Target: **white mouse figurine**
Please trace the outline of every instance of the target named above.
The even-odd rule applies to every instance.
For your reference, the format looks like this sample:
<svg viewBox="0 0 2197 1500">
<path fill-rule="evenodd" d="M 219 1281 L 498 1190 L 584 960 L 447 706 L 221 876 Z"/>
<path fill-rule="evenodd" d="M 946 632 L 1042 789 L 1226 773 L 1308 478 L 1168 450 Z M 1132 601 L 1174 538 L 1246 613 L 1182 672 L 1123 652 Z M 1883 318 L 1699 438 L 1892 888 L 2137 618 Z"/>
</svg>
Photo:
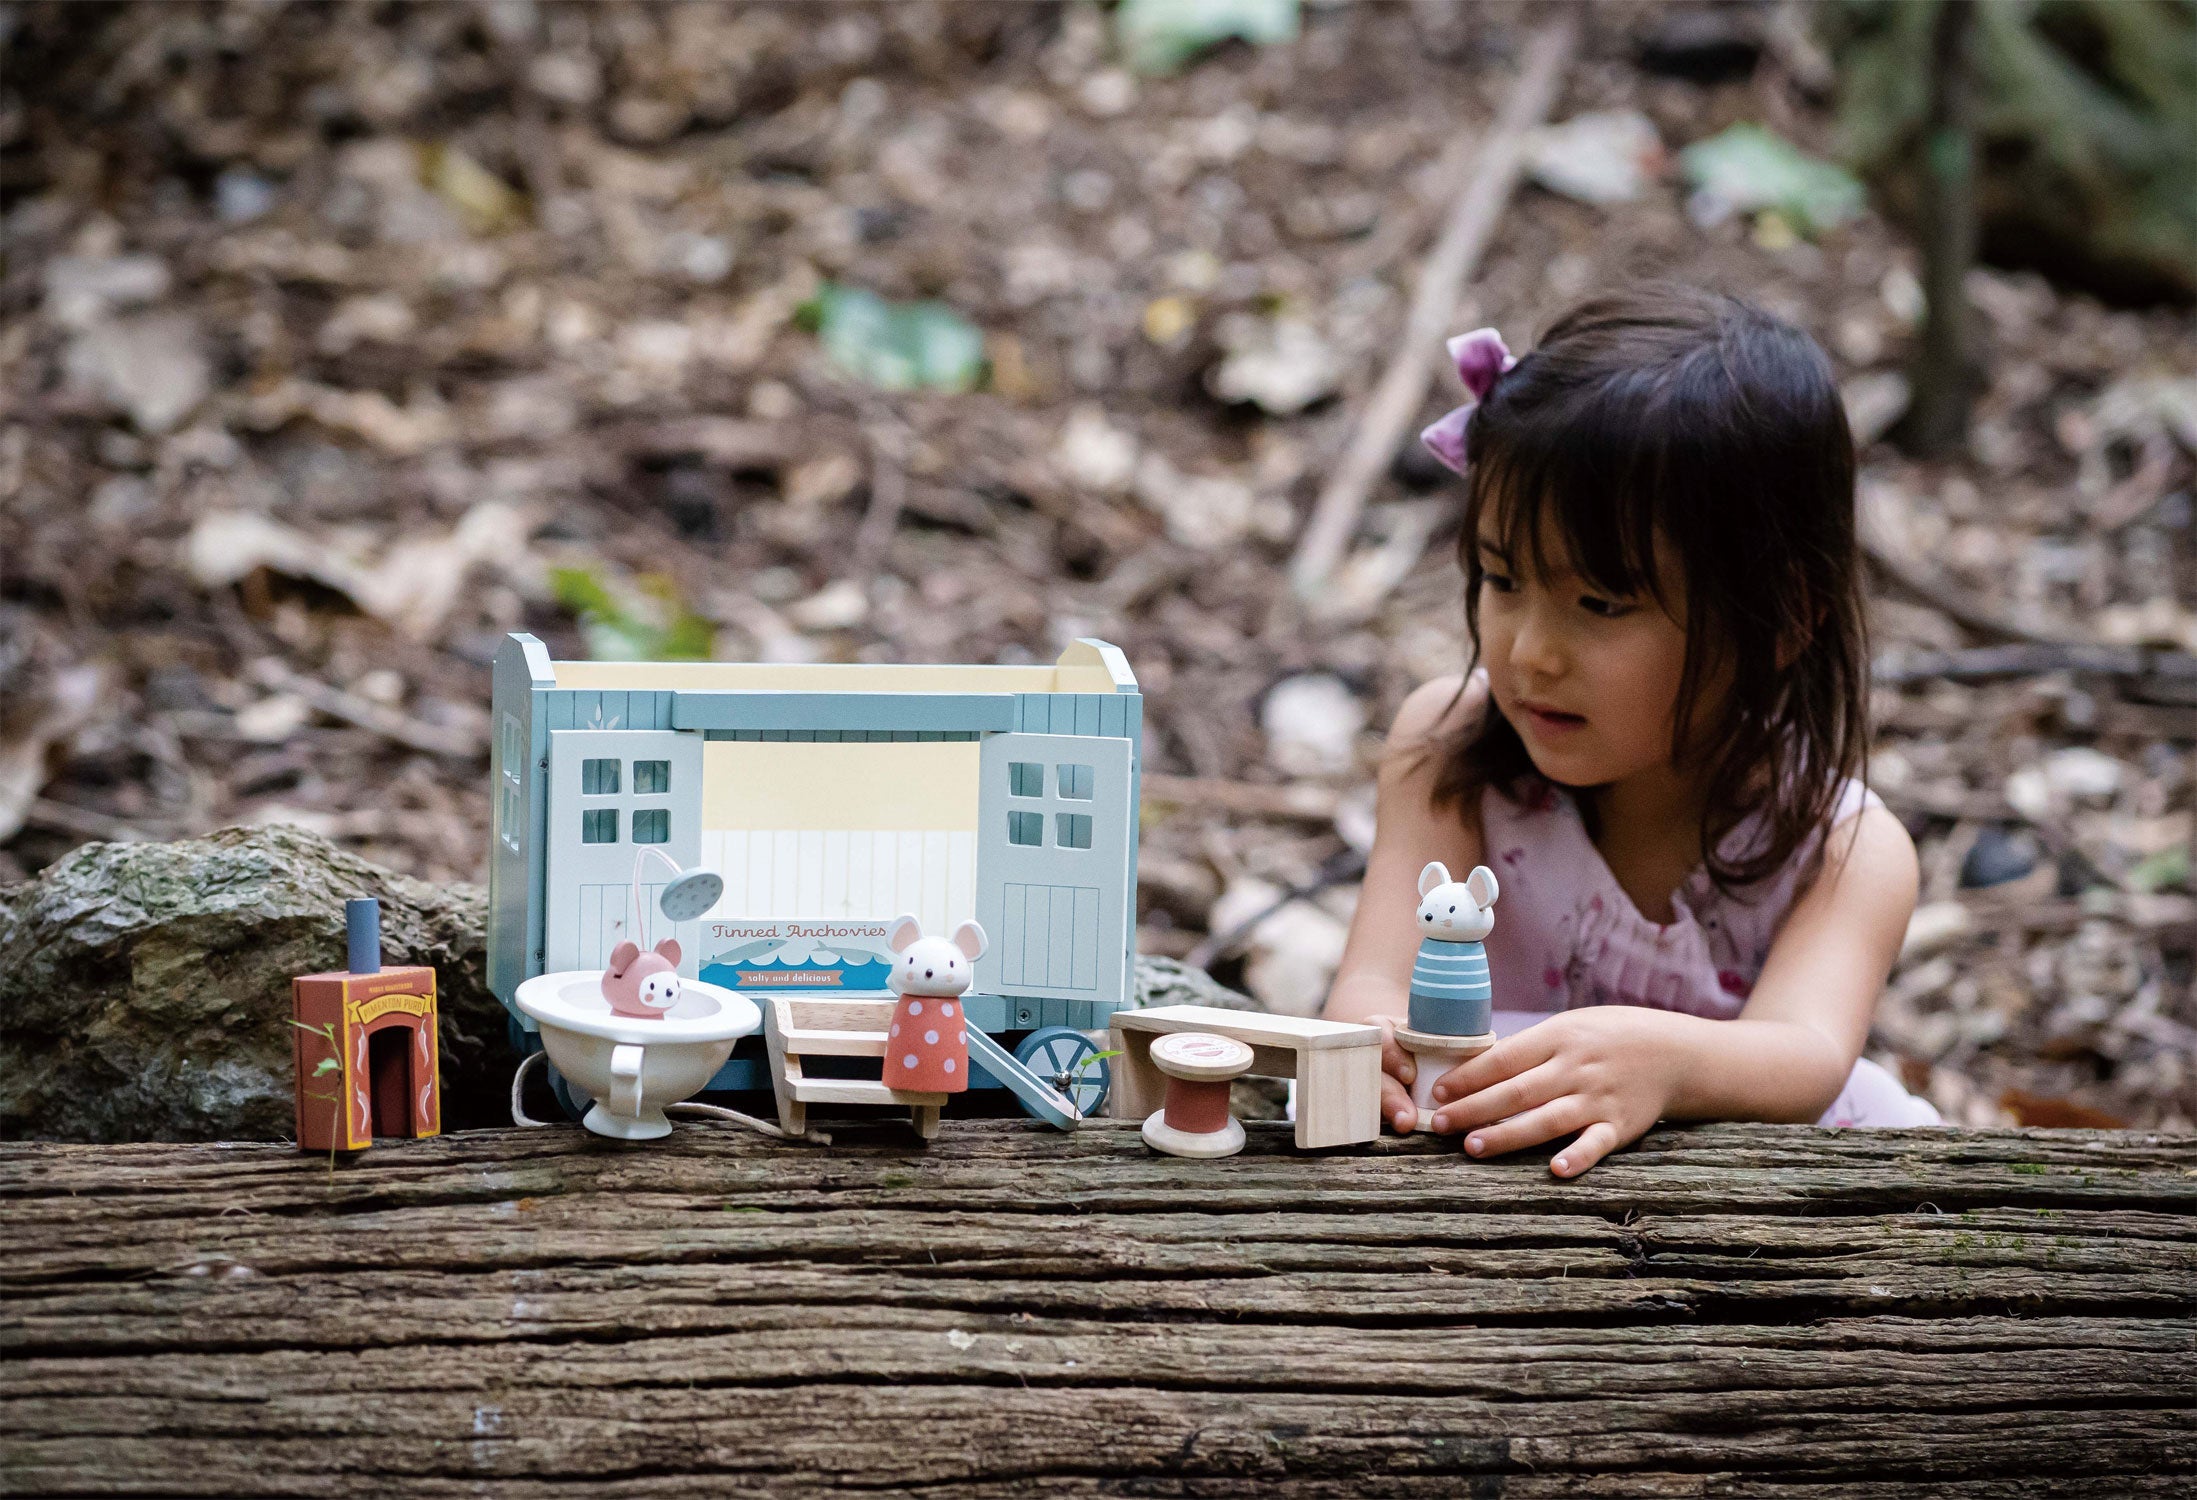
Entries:
<svg viewBox="0 0 2197 1500">
<path fill-rule="evenodd" d="M 1454 881 L 1442 862 L 1429 862 L 1420 873 L 1418 919 L 1422 940 L 1412 973 L 1407 1028 L 1397 1031 L 1398 1040 L 1415 1055 L 1416 1079 L 1413 1090 L 1420 1130 L 1431 1128 L 1433 1083 L 1441 1074 L 1492 1044 L 1492 985 L 1482 940 L 1493 930 L 1493 908 L 1500 889 L 1491 869 L 1477 865 L 1463 882 Z"/>
<path fill-rule="evenodd" d="M 1491 1030 L 1492 989 L 1482 940 L 1493 930 L 1493 907 L 1499 893 L 1496 877 L 1486 865 L 1476 866 L 1464 882 L 1453 881 L 1443 863 L 1431 862 L 1422 869 L 1417 886 L 1422 898 L 1417 911 L 1422 940 L 1413 972 L 1410 995 L 1410 1027 L 1423 1033 L 1454 1036 L 1476 1036 Z"/>
<path fill-rule="evenodd" d="M 983 928 L 972 920 L 961 923 L 951 938 L 924 935 L 917 917 L 903 914 L 892 923 L 887 942 L 897 957 L 887 984 L 900 997 L 890 1028 L 883 1081 L 893 1088 L 944 1093 L 961 1092 L 967 1088 L 968 1059 L 965 1017 L 959 999 L 973 983 L 975 962 L 989 946 Z"/>
</svg>

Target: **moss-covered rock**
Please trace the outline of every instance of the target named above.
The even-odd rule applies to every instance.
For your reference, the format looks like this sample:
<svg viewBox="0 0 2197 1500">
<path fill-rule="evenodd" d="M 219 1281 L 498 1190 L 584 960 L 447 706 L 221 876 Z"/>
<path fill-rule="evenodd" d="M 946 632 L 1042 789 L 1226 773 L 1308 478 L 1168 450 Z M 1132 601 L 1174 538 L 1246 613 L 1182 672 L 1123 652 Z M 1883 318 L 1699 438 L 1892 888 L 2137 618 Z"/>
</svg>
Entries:
<svg viewBox="0 0 2197 1500">
<path fill-rule="evenodd" d="M 1132 1003 L 1137 1009 L 1176 1005 L 1195 1005 L 1234 1010 L 1256 1011 L 1264 1009 L 1253 998 L 1224 986 L 1204 972 L 1172 958 L 1137 955 L 1132 976 Z"/>
<path fill-rule="evenodd" d="M 0 1137 L 104 1141 L 292 1138 L 293 1132 L 291 978 L 345 966 L 345 899 L 372 895 L 381 901 L 384 963 L 433 965 L 438 974 L 446 1129 L 505 1122 L 511 1058 L 504 1013 L 485 984 L 485 894 L 475 886 L 439 887 L 397 875 L 298 828 L 225 829 L 202 839 L 160 844 L 94 844 L 78 849 L 27 882 L 0 890 Z"/>
</svg>

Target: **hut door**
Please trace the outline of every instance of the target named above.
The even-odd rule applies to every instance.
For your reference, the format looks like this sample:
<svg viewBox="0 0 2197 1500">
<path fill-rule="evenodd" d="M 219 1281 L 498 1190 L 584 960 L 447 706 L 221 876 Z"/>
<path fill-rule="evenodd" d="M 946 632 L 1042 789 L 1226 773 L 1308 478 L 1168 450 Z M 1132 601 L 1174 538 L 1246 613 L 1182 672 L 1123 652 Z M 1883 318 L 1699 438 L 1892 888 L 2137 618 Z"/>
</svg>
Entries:
<svg viewBox="0 0 2197 1500">
<path fill-rule="evenodd" d="M 631 891 L 638 849 L 657 847 L 685 870 L 699 859 L 703 738 L 700 734 L 667 730 L 559 730 L 550 732 L 548 864 L 544 962 L 547 971 L 602 968 L 618 941 L 646 936 L 649 947 L 666 937 L 677 937 L 682 947 L 681 973 L 695 976 L 699 923 L 669 924 L 654 905 L 671 873 L 660 861 L 648 858 L 641 868 L 643 919 L 638 933 Z"/>
<path fill-rule="evenodd" d="M 982 993 L 1117 1002 L 1125 997 L 1131 914 L 1129 885 L 1130 744 L 1126 739 L 1003 732 L 981 741 L 976 915 L 991 943 L 977 967 L 976 984 Z"/>
<path fill-rule="evenodd" d="M 420 1133 L 413 1118 L 412 1057 L 416 1032 L 406 1025 L 387 1025 L 369 1034 L 368 1045 L 372 1119 L 371 1134 L 375 1137 L 411 1137 Z"/>
</svg>

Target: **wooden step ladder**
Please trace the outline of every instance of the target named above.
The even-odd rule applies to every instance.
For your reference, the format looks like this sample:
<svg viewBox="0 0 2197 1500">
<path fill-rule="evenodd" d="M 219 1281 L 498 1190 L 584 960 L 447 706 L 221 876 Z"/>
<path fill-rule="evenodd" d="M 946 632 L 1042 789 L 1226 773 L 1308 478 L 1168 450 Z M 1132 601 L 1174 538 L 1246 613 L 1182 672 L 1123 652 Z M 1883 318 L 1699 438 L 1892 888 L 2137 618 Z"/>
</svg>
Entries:
<svg viewBox="0 0 2197 1500">
<path fill-rule="evenodd" d="M 803 1067 L 804 1057 L 875 1057 L 882 1072 L 896 1000 L 893 996 L 839 997 L 804 994 L 762 997 L 766 1041 L 779 1124 L 790 1135 L 800 1136 L 807 1128 L 806 1110 L 809 1104 L 852 1104 L 908 1107 L 916 1133 L 926 1141 L 936 1136 L 946 1093 L 893 1089 L 880 1080 L 806 1077 Z"/>
</svg>

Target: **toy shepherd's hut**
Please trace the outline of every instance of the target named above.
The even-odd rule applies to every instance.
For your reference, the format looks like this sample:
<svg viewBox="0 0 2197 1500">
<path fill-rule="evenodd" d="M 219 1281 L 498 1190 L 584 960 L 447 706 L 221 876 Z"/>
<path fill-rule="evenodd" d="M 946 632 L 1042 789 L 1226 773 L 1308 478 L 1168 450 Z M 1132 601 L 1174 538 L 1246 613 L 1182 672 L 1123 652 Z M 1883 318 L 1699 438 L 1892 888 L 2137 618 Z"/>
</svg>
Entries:
<svg viewBox="0 0 2197 1500">
<path fill-rule="evenodd" d="M 652 924 L 648 937 L 678 939 L 682 974 L 749 993 L 885 994 L 890 923 L 903 911 L 938 933 L 974 918 L 992 938 L 968 997 L 970 1018 L 1045 1076 L 1068 1080 L 1094 1111 L 1107 1074 L 1089 1039 L 1129 997 L 1142 699 L 1121 652 L 1100 640 L 1075 641 L 1049 666 L 555 662 L 533 636 L 511 635 L 495 661 L 489 983 L 508 1008 L 519 982 L 538 973 L 601 967 L 631 926 L 637 850 L 654 846 L 678 863 L 722 873 L 723 897 L 697 920 Z M 744 1042 L 713 1088 L 768 1087 L 759 1047 Z M 642 887 L 645 912 L 661 887 Z"/>
</svg>

